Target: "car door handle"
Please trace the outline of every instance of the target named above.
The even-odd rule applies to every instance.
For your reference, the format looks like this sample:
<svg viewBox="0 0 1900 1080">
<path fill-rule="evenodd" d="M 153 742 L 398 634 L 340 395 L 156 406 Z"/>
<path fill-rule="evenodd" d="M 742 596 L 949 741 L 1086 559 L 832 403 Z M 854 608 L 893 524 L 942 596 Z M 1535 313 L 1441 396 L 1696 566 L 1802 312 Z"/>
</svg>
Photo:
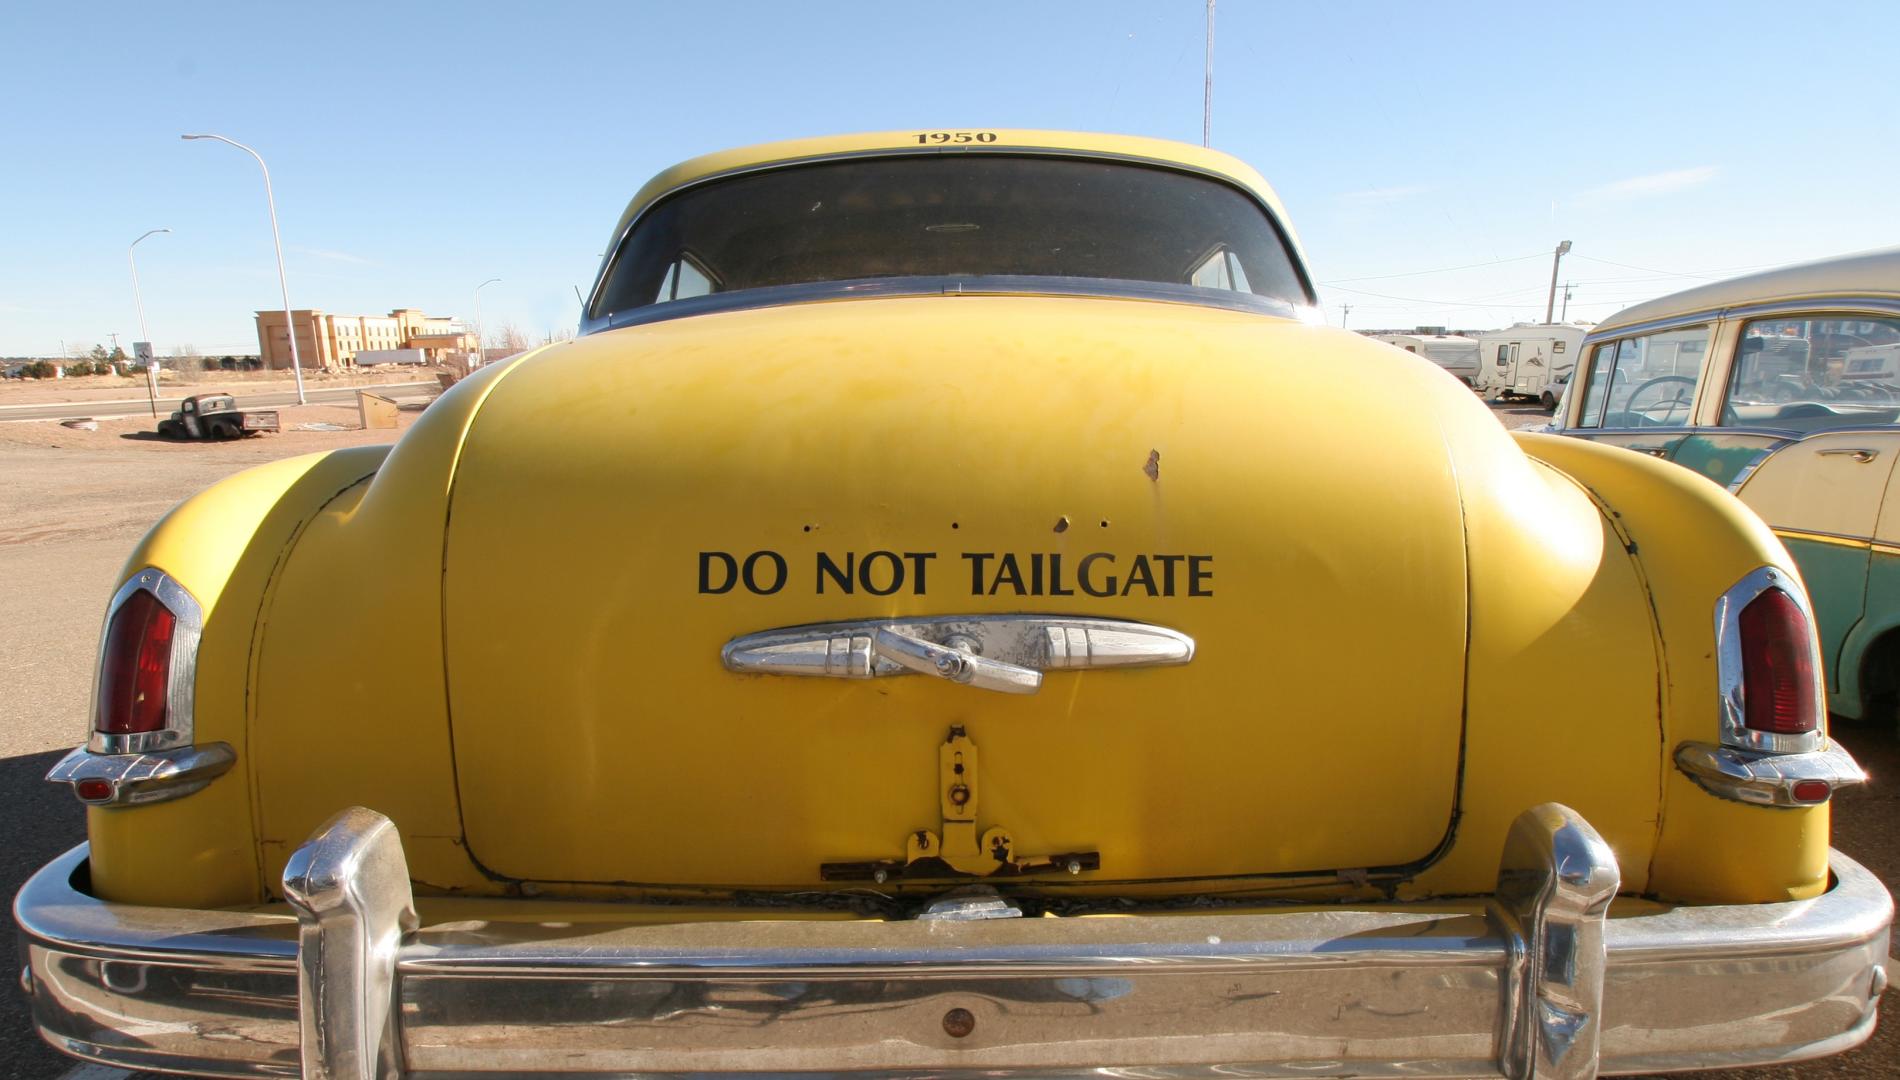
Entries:
<svg viewBox="0 0 1900 1080">
<path fill-rule="evenodd" d="M 1042 683 L 1042 673 L 1035 669 L 981 656 L 879 627 L 871 636 L 871 649 L 874 654 L 912 671 L 945 679 L 960 684 L 1004 693 L 1035 694 Z"/>
<path fill-rule="evenodd" d="M 1641 452 L 1660 458 L 1667 456 L 1668 450 L 1665 448 L 1641 448 Z"/>
<path fill-rule="evenodd" d="M 1816 451 L 1817 456 L 1851 456 L 1857 463 L 1869 463 L 1877 457 L 1879 452 L 1873 449 L 1863 448 L 1830 448 Z"/>
</svg>

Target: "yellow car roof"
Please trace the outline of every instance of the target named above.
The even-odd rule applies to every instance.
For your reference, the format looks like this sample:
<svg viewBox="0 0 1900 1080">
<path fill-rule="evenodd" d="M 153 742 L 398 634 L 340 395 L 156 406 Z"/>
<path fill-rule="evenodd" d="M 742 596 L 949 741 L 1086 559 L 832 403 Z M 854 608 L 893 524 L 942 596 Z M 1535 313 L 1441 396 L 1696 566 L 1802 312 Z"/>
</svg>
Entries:
<svg viewBox="0 0 1900 1080">
<path fill-rule="evenodd" d="M 1689 315 L 1763 303 L 1857 296 L 1900 297 L 1900 247 L 1847 255 L 1784 267 L 1700 286 L 1623 309 L 1591 329 L 1592 337 L 1622 327 Z"/>
<path fill-rule="evenodd" d="M 1284 232 L 1296 258 L 1304 265 L 1304 255 L 1277 195 L 1261 175 L 1247 164 L 1225 153 L 1185 143 L 1146 137 L 1039 130 L 975 129 L 926 129 L 829 136 L 760 144 L 703 155 L 663 170 L 638 191 L 617 224 L 609 244 L 617 244 L 634 217 L 665 195 L 712 177 L 767 167 L 841 157 L 1002 151 L 1136 160 L 1211 175 L 1244 189 L 1265 205 Z M 934 141 L 935 135 L 950 140 L 967 135 L 969 142 Z"/>
</svg>

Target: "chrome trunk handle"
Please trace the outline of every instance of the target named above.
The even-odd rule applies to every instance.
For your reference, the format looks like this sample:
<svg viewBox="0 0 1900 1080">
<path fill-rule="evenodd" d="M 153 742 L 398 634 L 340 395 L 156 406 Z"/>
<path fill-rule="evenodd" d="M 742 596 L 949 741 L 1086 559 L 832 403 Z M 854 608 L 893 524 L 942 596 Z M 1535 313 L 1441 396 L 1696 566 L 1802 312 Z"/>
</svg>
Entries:
<svg viewBox="0 0 1900 1080">
<path fill-rule="evenodd" d="M 1034 694 L 1042 684 L 1042 674 L 1039 670 L 979 656 L 963 649 L 937 644 L 879 627 L 871 637 L 872 652 L 909 670 L 946 679 L 961 684 L 1004 693 Z"/>
<path fill-rule="evenodd" d="M 741 636 L 727 643 L 721 653 L 725 668 L 739 673 L 864 679 L 916 672 L 981 689 L 1018 694 L 1036 693 L 1047 670 L 1180 665 L 1192 660 L 1195 646 L 1191 637 L 1167 628 L 1132 621 L 1063 616 L 1007 615 L 900 618 L 780 628 Z"/>
</svg>

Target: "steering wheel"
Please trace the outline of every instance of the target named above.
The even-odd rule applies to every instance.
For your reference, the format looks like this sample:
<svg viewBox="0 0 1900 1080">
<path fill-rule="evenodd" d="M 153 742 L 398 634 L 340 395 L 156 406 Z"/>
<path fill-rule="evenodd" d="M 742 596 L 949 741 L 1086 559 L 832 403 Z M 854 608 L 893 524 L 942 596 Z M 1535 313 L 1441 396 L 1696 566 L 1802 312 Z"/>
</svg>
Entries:
<svg viewBox="0 0 1900 1080">
<path fill-rule="evenodd" d="M 1675 426 L 1672 422 L 1679 407 L 1686 415 L 1692 404 L 1696 382 L 1693 378 L 1676 375 L 1667 375 L 1650 379 L 1634 388 L 1622 411 L 1632 427 Z M 1644 394 L 1653 390 L 1657 391 L 1651 395 L 1655 400 L 1643 403 Z"/>
</svg>

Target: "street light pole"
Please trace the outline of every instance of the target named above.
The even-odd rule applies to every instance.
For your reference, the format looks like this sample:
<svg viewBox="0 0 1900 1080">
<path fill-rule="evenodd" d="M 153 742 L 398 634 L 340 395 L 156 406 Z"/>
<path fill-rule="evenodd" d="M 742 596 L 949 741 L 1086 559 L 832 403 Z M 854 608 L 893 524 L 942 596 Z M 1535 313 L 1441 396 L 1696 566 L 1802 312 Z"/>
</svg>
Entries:
<svg viewBox="0 0 1900 1080">
<path fill-rule="evenodd" d="M 485 362 L 482 340 L 482 322 L 480 312 L 480 291 L 490 284 L 500 283 L 501 279 L 497 278 L 492 278 L 483 282 L 475 288 L 474 293 L 475 334 L 476 338 L 476 361 L 471 369 L 481 367 Z"/>
<path fill-rule="evenodd" d="M 142 294 L 136 266 L 134 250 L 138 243 L 155 234 L 172 232 L 169 228 L 158 228 L 146 232 L 128 246 L 128 257 L 135 294 L 135 299 L 141 332 L 140 340 L 149 346 L 151 342 L 142 303 Z M 157 360 L 155 351 L 145 365 L 152 416 L 156 418 L 158 414 L 156 407 Z"/>
<path fill-rule="evenodd" d="M 1560 243 L 1555 249 L 1549 295 L 1546 314 L 1545 324 L 1550 324 L 1555 310 L 1555 297 L 1560 263 L 1563 256 L 1571 250 L 1572 244 L 1568 239 Z"/>
<path fill-rule="evenodd" d="M 251 147 L 226 137 L 214 134 L 185 134 L 180 137 L 185 140 L 211 139 L 231 145 L 248 153 L 257 161 L 263 173 L 269 209 L 279 277 L 298 404 L 302 405 L 307 403 L 295 331 L 284 268 L 281 241 L 274 204 L 274 195 L 267 166 L 261 156 Z"/>
</svg>

